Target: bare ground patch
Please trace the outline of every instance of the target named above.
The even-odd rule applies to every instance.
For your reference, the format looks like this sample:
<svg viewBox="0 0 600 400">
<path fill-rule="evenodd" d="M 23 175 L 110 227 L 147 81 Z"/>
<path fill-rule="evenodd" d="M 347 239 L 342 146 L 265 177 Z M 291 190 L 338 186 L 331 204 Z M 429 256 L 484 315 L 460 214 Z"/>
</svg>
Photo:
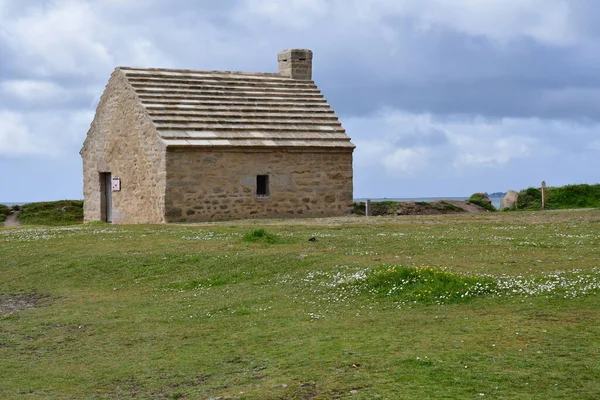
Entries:
<svg viewBox="0 0 600 400">
<path fill-rule="evenodd" d="M 12 212 L 7 216 L 7 217 L 5 221 L 4 222 L 4 227 L 19 227 L 21 224 L 18 218 L 18 213 Z"/>
<path fill-rule="evenodd" d="M 17 312 L 24 309 L 31 309 L 36 308 L 37 303 L 45 297 L 45 296 L 37 294 L 26 294 L 22 295 L 0 295 L 0 317 L 4 317 Z"/>
</svg>

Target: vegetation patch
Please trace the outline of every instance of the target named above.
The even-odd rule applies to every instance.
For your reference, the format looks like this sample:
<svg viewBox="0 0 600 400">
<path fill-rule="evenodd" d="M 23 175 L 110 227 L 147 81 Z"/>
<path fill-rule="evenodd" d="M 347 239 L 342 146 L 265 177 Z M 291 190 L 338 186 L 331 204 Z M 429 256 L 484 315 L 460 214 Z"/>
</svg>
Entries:
<svg viewBox="0 0 600 400">
<path fill-rule="evenodd" d="M 9 214 L 10 212 L 10 208 L 7 206 L 3 204 L 0 204 L 0 223 L 4 222 Z"/>
<path fill-rule="evenodd" d="M 425 266 L 418 267 L 412 266 L 390 265 L 363 270 L 347 275 L 332 276 L 333 282 L 330 287 L 351 286 L 350 293 L 365 293 L 392 299 L 400 304 L 450 304 L 484 296 L 501 297 L 526 296 L 543 296 L 567 299 L 600 294 L 600 267 L 587 272 L 581 270 L 557 271 L 539 276 L 472 274 L 457 272 L 444 268 Z"/>
<path fill-rule="evenodd" d="M 466 211 L 464 209 L 451 203 L 449 203 L 445 201 L 440 201 L 438 202 L 426 203 L 428 208 L 441 211 L 447 211 L 462 212 Z"/>
<path fill-rule="evenodd" d="M 385 200 L 387 201 L 375 201 L 370 203 L 371 205 L 370 216 L 377 216 L 394 215 L 398 208 L 399 202 Z M 360 215 L 365 215 L 366 211 L 366 202 L 353 202 L 353 214 Z"/>
<path fill-rule="evenodd" d="M 600 184 L 588 185 L 590 184 L 578 184 L 574 185 L 569 185 L 558 187 L 546 187 L 546 209 L 592 208 L 600 208 Z M 542 194 L 539 188 L 530 187 L 520 192 L 517 204 L 517 209 L 524 210 L 538 210 L 542 208 Z"/>
<path fill-rule="evenodd" d="M 51 202 L 41 202 L 29 203 L 22 206 L 22 211 L 19 217 L 22 224 L 27 225 L 41 225 L 54 226 L 80 224 L 83 222 L 83 200 L 62 200 Z"/>
<path fill-rule="evenodd" d="M 485 193 L 473 193 L 467 201 L 467 203 L 475 204 L 480 206 L 484 208 L 489 211 L 496 211 L 496 209 L 493 205 L 491 201 Z"/>
<path fill-rule="evenodd" d="M 351 285 L 357 285 L 363 290 L 381 297 L 390 297 L 403 303 L 415 302 L 431 304 L 432 303 L 441 304 L 457 302 L 489 293 L 496 288 L 494 279 L 490 277 L 484 277 L 453 272 L 445 269 L 426 266 L 416 267 L 397 266 L 393 265 L 380 267 L 369 271 L 359 276 Z"/>
<path fill-rule="evenodd" d="M 247 233 L 241 239 L 246 242 L 258 242 L 272 244 L 276 244 L 281 242 L 281 239 L 276 235 L 272 233 L 268 232 L 264 229 L 260 228 L 262 229 L 257 229 Z"/>
<path fill-rule="evenodd" d="M 521 191 L 517 200 L 516 208 L 520 210 L 537 210 L 541 209 L 542 205 L 542 198 L 541 189 L 531 187 Z"/>
</svg>

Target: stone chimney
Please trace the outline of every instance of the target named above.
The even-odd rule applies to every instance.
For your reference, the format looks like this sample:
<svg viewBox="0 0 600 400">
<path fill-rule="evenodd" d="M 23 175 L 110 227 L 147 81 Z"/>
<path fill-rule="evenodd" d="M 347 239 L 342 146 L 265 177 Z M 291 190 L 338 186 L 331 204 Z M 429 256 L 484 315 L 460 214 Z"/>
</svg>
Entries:
<svg viewBox="0 0 600 400">
<path fill-rule="evenodd" d="M 311 50 L 307 49 L 287 49 L 278 53 L 278 57 L 279 71 L 280 75 L 292 78 L 292 79 L 307 80 L 312 80 L 312 59 L 313 55 Z"/>
</svg>

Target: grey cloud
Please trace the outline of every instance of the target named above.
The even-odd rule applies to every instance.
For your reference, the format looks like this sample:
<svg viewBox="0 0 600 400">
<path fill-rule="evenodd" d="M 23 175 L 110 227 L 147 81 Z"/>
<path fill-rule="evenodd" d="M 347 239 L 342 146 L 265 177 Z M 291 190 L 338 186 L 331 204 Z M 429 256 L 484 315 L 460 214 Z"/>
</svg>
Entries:
<svg viewBox="0 0 600 400">
<path fill-rule="evenodd" d="M 365 1 L 340 1 L 304 2 L 285 0 L 285 14 L 266 16 L 251 10 L 248 4 L 265 4 L 258 1 L 194 1 L 190 0 L 106 1 L 97 0 L 85 2 L 64 0 L 20 2 L 4 1 L 0 22 L 0 81 L 48 79 L 69 93 L 52 101 L 30 101 L 1 92 L 0 109 L 23 114 L 32 135 L 60 138 L 70 168 L 78 169 L 79 157 L 76 152 L 88 128 L 80 115 L 91 113 L 115 65 L 258 71 L 277 71 L 276 51 L 291 47 L 310 47 L 314 52 L 314 78 L 353 138 L 363 143 L 378 140 L 392 148 L 428 149 L 431 165 L 447 166 L 442 170 L 430 166 L 414 178 L 385 175 L 377 165 L 355 171 L 357 195 L 411 195 L 434 193 L 432 188 L 459 196 L 473 189 L 494 191 L 511 188 L 511 182 L 536 181 L 550 170 L 557 181 L 598 180 L 588 172 L 598 170 L 597 153 L 590 144 L 600 132 L 594 122 L 600 121 L 600 30 L 595 17 L 600 14 L 600 2 L 574 0 L 567 3 L 549 0 L 537 2 L 543 5 L 569 4 L 567 39 L 554 36 L 547 40 L 540 34 L 527 34 L 527 19 L 536 20 L 531 9 L 495 34 L 486 34 L 485 27 L 460 27 L 460 21 L 447 21 L 423 27 L 424 14 L 436 13 L 423 7 L 434 2 Z M 465 168 L 457 172 L 448 167 L 457 156 L 445 130 L 445 124 L 477 117 L 497 121 L 512 117 L 520 121 L 498 133 L 536 140 L 544 152 L 511 161 L 510 167 L 497 169 L 493 163 L 476 169 Z M 88 42 L 55 44 L 63 53 L 41 55 L 15 41 L 15 32 L 9 28 L 16 19 L 45 13 L 70 4 L 87 4 L 94 29 L 86 33 Z M 435 127 L 397 127 L 396 133 L 385 123 L 377 123 L 377 113 L 388 108 L 415 115 L 428 114 L 437 122 Z M 562 151 L 564 170 L 555 169 L 552 151 Z M 50 24 L 44 35 L 59 35 L 61 27 Z M 58 116 L 48 124 L 32 121 L 50 115 Z M 61 57 L 72 58 L 71 68 L 61 68 Z M 358 147 L 355 158 L 360 161 L 366 149 Z M 90 52 L 89 43 L 107 51 Z M 467 134 L 476 137 L 482 133 L 475 128 Z M 352 123 L 358 116 L 367 120 L 362 124 Z M 398 191 L 390 189 L 390 182 L 398 183 Z M 31 171 L 29 178 L 44 185 Z M 70 126 L 68 135 L 63 134 L 65 124 Z M 413 11 L 402 14 L 403 7 Z M 73 173 L 73 182 L 81 182 Z"/>
</svg>

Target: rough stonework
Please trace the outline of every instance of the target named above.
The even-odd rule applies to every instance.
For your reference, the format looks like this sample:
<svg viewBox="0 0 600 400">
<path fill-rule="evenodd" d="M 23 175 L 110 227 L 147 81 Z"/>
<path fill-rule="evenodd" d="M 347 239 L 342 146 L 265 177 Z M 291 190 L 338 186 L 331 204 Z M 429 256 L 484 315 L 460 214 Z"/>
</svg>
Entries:
<svg viewBox="0 0 600 400">
<path fill-rule="evenodd" d="M 513 190 L 509 190 L 506 194 L 502 199 L 500 205 L 499 210 L 508 209 L 516 209 L 516 205 L 518 200 L 519 194 L 519 193 Z"/>
<path fill-rule="evenodd" d="M 352 154 L 347 152 L 294 152 L 281 150 L 252 152 L 175 150 L 167 152 L 167 192 L 166 213 L 168 222 L 186 222 L 227 219 L 282 217 L 317 217 L 347 214 L 351 212 L 353 199 L 352 176 Z M 269 196 L 257 196 L 256 175 L 267 175 L 271 177 Z"/>
<path fill-rule="evenodd" d="M 112 223 L 146 223 L 181 222 L 245 218 L 306 216 L 337 216 L 349 213 L 352 206 L 352 155 L 354 147 L 337 117 L 312 80 L 312 51 L 303 49 L 290 49 L 278 54 L 279 73 L 253 73 L 164 69 L 117 68 L 109 80 L 82 150 L 84 177 L 85 221 L 103 221 L 112 216 Z M 111 190 L 111 178 L 120 178 L 120 189 Z"/>
<path fill-rule="evenodd" d="M 84 221 L 99 221 L 103 219 L 102 213 L 101 184 L 100 173 L 109 172 L 123 181 L 123 190 L 112 193 L 112 214 L 114 223 L 164 223 L 165 162 L 165 146 L 159 138 L 155 128 L 146 111 L 137 98 L 136 94 L 124 75 L 119 69 L 112 74 L 98 107 L 97 112 L 81 152 L 83 160 L 84 180 Z"/>
</svg>

